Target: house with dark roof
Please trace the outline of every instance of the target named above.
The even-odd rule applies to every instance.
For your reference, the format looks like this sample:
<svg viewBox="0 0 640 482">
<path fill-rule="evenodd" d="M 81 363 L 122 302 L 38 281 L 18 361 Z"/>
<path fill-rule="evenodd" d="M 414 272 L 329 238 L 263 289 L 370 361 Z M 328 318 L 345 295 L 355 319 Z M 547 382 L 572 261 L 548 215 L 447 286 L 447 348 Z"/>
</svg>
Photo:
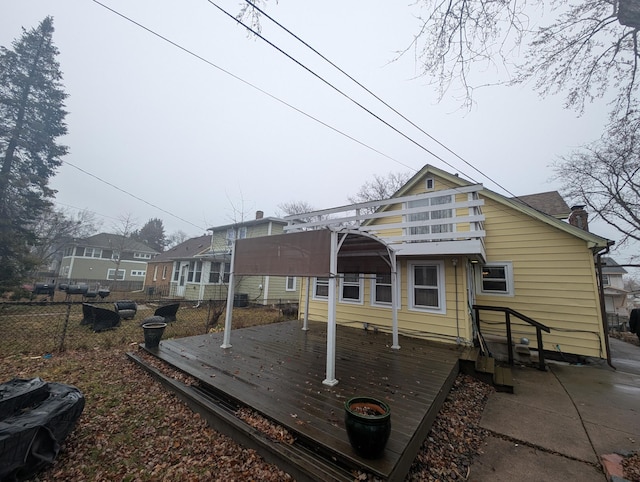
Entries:
<svg viewBox="0 0 640 482">
<path fill-rule="evenodd" d="M 279 218 L 271 217 L 264 217 L 262 211 L 257 211 L 255 219 L 217 226 L 209 228 L 210 234 L 190 239 L 161 254 L 150 261 L 145 286 L 149 294 L 192 300 L 221 300 L 227 298 L 233 246 L 236 240 L 254 238 L 259 239 L 278 234 L 282 234 L 287 222 Z M 237 276 L 234 285 L 237 306 L 249 303 L 263 304 L 298 303 L 299 281 L 295 276 L 262 276 Z"/>
<path fill-rule="evenodd" d="M 147 268 L 147 263 L 160 253 L 143 243 L 121 235 L 108 233 L 101 233 L 86 238 L 73 240 L 63 248 L 63 255 L 59 271 L 59 279 L 72 281 L 93 282 L 104 284 L 109 281 L 125 281 L 137 283 L 142 287 L 145 279 Z"/>
<path fill-rule="evenodd" d="M 627 305 L 627 298 L 628 292 L 624 286 L 623 276 L 628 272 L 612 258 L 608 257 L 602 257 L 602 282 L 606 312 L 609 317 L 614 316 L 620 316 L 627 317 L 629 314 L 629 309 Z"/>
<path fill-rule="evenodd" d="M 554 217 L 561 220 L 567 219 L 571 213 L 571 209 L 561 195 L 556 191 L 549 191 L 546 192 L 520 196 L 511 199 L 518 201 L 543 213 Z"/>
</svg>

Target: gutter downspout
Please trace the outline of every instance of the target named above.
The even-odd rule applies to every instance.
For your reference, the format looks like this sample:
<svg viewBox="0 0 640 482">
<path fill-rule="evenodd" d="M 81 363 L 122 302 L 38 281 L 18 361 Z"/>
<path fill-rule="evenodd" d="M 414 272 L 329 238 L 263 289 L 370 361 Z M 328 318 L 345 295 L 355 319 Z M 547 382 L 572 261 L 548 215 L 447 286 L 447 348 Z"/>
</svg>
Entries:
<svg viewBox="0 0 640 482">
<path fill-rule="evenodd" d="M 604 292 L 602 268 L 602 263 L 601 259 L 602 255 L 608 254 L 610 251 L 610 245 L 607 245 L 604 251 L 601 251 L 596 254 L 596 265 L 598 277 L 598 287 L 601 309 L 601 315 L 603 328 L 605 347 L 607 364 L 612 368 L 617 370 L 617 368 L 612 364 L 610 347 L 609 344 L 608 327 L 604 296 Z"/>
</svg>

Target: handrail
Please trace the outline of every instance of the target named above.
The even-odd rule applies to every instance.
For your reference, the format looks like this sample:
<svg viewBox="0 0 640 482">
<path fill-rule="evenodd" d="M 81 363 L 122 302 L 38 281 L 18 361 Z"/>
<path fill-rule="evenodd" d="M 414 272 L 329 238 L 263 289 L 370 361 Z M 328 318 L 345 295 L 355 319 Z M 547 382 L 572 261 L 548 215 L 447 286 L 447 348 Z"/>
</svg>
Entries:
<svg viewBox="0 0 640 482">
<path fill-rule="evenodd" d="M 537 340 L 539 363 L 539 370 L 546 371 L 542 339 L 542 330 L 550 334 L 550 328 L 517 311 L 507 307 L 492 306 L 486 305 L 479 305 L 473 304 L 473 308 L 475 312 L 476 323 L 479 337 L 481 336 L 480 329 L 480 318 L 479 314 L 480 310 L 503 312 L 505 315 L 505 319 L 507 334 L 507 345 L 509 361 L 510 366 L 514 364 L 513 348 L 512 344 L 511 325 L 511 321 L 510 316 L 512 315 L 529 324 L 535 327 Z"/>
</svg>

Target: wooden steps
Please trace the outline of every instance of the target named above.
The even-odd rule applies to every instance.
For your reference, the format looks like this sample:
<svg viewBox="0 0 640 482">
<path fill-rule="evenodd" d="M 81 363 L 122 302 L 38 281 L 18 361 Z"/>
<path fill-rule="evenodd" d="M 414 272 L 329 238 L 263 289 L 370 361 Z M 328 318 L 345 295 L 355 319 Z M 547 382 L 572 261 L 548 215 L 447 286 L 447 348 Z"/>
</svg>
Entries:
<svg viewBox="0 0 640 482">
<path fill-rule="evenodd" d="M 514 385 L 512 372 L 510 367 L 505 367 L 497 365 L 493 357 L 482 355 L 479 348 L 475 347 L 466 349 L 459 357 L 460 367 L 460 371 L 465 374 L 472 376 L 486 383 L 494 386 L 498 392 L 514 393 Z"/>
</svg>

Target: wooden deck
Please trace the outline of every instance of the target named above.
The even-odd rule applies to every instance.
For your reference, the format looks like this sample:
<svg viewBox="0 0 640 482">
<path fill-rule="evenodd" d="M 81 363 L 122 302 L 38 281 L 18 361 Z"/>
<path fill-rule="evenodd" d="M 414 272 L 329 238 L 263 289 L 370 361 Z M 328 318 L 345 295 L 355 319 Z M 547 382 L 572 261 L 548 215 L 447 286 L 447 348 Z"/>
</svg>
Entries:
<svg viewBox="0 0 640 482">
<path fill-rule="evenodd" d="M 231 337 L 232 348 L 221 349 L 222 333 L 162 341 L 160 347 L 149 352 L 200 380 L 201 385 L 211 393 L 216 393 L 235 406 L 249 406 L 285 428 L 316 455 L 347 470 L 366 471 L 384 480 L 403 480 L 450 389 L 458 371 L 459 348 L 406 337 L 400 337 L 401 350 L 391 350 L 391 335 L 341 326 L 337 326 L 336 376 L 340 383 L 332 387 L 321 384 L 325 376 L 326 324 L 310 322 L 308 331 L 303 331 L 300 320 L 234 330 Z M 349 443 L 344 426 L 344 402 L 355 395 L 368 395 L 385 400 L 391 407 L 392 432 L 383 457 L 376 460 L 363 459 L 355 454 Z"/>
</svg>

